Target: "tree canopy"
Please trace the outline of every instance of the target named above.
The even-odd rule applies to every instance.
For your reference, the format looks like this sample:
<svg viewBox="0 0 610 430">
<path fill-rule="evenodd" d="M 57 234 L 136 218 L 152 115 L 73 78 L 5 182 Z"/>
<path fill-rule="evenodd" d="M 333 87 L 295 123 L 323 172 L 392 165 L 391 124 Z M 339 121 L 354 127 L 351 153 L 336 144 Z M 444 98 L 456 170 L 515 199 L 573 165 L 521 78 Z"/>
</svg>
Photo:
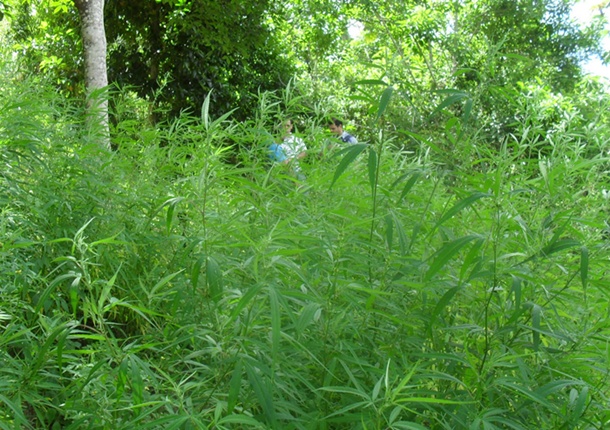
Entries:
<svg viewBox="0 0 610 430">
<path fill-rule="evenodd" d="M 205 96 L 212 90 L 213 108 L 222 113 L 237 108 L 236 116 L 245 119 L 252 115 L 257 92 L 282 88 L 295 76 L 320 96 L 351 92 L 359 80 L 384 78 L 410 95 L 411 103 L 423 92 L 449 88 L 474 91 L 488 85 L 505 86 L 542 78 L 556 91 L 571 91 L 581 75 L 580 60 L 600 50 L 599 40 L 602 28 L 599 24 L 583 29 L 570 19 L 571 0 L 489 0 L 473 2 L 445 1 L 428 2 L 387 0 L 371 1 L 268 0 L 264 1 L 136 1 L 115 0 L 105 3 L 105 18 L 108 43 L 108 80 L 122 87 L 132 87 L 142 97 L 172 117 L 185 109 L 198 112 Z M 82 54 L 76 13 L 69 0 L 30 0 L 11 4 L 11 29 L 23 61 L 30 65 L 29 69 L 51 74 L 62 89 L 74 92 L 82 85 Z M 348 35 L 348 27 L 356 23 L 362 27 L 362 35 L 355 41 Z"/>
<path fill-rule="evenodd" d="M 135 86 L 142 97 L 148 97 L 169 106 L 170 114 L 175 115 L 184 109 L 199 110 L 206 95 L 212 90 L 215 109 L 227 111 L 240 106 L 239 116 L 252 114 L 253 97 L 259 91 L 279 89 L 291 76 L 291 66 L 279 50 L 266 17 L 269 13 L 273 13 L 273 4 L 267 1 L 247 2 L 236 1 L 196 1 L 190 2 L 168 1 L 152 3 L 149 7 L 143 7 L 138 2 L 120 1 L 108 3 L 106 14 L 107 26 L 110 30 L 109 71 L 111 78 L 121 85 Z"/>
</svg>

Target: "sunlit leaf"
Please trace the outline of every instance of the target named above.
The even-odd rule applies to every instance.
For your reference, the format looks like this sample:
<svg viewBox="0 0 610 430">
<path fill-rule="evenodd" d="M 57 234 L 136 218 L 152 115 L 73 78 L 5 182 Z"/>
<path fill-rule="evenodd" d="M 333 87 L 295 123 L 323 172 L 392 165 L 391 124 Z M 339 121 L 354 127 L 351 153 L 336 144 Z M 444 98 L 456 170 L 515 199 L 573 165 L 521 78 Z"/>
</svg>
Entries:
<svg viewBox="0 0 610 430">
<path fill-rule="evenodd" d="M 371 147 L 369 147 L 368 167 L 368 171 L 369 183 L 371 187 L 371 190 L 375 190 L 377 173 L 378 164 L 377 166 L 378 159 L 376 151 Z"/>
<path fill-rule="evenodd" d="M 583 246 L 581 248 L 580 271 L 581 285 L 586 293 L 588 283 L 589 265 L 589 255 L 587 247 Z"/>
<path fill-rule="evenodd" d="M 336 181 L 345 171 L 349 166 L 368 145 L 364 144 L 354 144 L 356 145 L 351 145 L 340 151 L 338 155 L 344 155 L 337 167 L 334 175 L 330 185 L 331 189 Z"/>
<path fill-rule="evenodd" d="M 424 276 L 424 281 L 428 281 L 442 269 L 449 261 L 453 257 L 465 246 L 472 241 L 477 239 L 481 236 L 473 235 L 469 235 L 467 236 L 461 237 L 445 244 L 432 256 L 432 260 L 426 273 Z"/>
<path fill-rule="evenodd" d="M 210 295 L 213 300 L 219 300 L 222 294 L 223 290 L 223 278 L 222 271 L 217 261 L 212 257 L 208 255 L 206 262 L 206 281 L 208 286 L 210 290 Z"/>
<path fill-rule="evenodd" d="M 268 423 L 274 428 L 276 428 L 276 416 L 273 395 L 273 390 L 264 374 L 257 368 L 246 361 L 245 367 L 249 382 L 259 403 L 261 406 L 265 417 Z"/>
<path fill-rule="evenodd" d="M 376 118 L 376 120 L 378 120 L 382 117 L 390 102 L 393 92 L 394 88 L 391 86 L 389 86 L 382 92 L 377 109 Z"/>
<path fill-rule="evenodd" d="M 470 98 L 470 94 L 457 90 L 439 90 L 438 93 L 445 93 L 449 94 L 434 110 L 431 115 L 433 115 L 439 112 L 452 105 L 462 101 Z"/>
<path fill-rule="evenodd" d="M 435 226 L 435 230 L 437 228 L 446 221 L 454 216 L 464 209 L 470 206 L 477 201 L 483 198 L 490 197 L 489 193 L 475 192 L 467 197 L 457 202 L 456 204 L 443 214 L 443 215 L 437 222 Z"/>
</svg>

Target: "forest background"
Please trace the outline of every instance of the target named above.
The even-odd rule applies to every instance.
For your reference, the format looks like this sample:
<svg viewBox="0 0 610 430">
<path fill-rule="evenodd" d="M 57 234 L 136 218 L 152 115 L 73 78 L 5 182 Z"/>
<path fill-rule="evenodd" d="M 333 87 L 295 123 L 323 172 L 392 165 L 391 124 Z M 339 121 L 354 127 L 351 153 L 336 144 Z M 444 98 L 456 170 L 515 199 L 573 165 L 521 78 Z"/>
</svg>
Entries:
<svg viewBox="0 0 610 430">
<path fill-rule="evenodd" d="M 605 35 L 607 1 L 600 2 L 590 26 L 582 27 L 570 19 L 570 0 L 412 0 L 107 1 L 104 10 L 108 87 L 92 90 L 87 83 L 79 10 L 68 0 L 0 0 L 0 396 L 0 429 L 606 429 L 610 423 L 609 360 L 610 355 L 608 185 L 610 123 L 608 82 L 582 73 L 583 60 L 593 55 L 608 58 L 599 42 Z M 281 137 L 278 125 L 290 117 L 309 148 L 302 184 L 268 159 L 267 146 Z M 329 150 L 336 142 L 326 126 L 333 115 L 342 119 L 361 144 Z M 85 100 L 107 101 L 109 123 L 101 121 Z"/>
</svg>

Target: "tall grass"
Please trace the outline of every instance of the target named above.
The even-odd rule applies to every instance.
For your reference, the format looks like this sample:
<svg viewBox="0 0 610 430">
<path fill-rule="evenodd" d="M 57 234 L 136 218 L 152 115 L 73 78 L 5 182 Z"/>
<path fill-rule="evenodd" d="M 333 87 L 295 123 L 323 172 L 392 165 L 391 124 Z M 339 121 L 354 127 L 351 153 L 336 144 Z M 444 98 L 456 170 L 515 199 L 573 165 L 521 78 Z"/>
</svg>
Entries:
<svg viewBox="0 0 610 430">
<path fill-rule="evenodd" d="M 584 144 L 608 125 L 564 119 L 539 156 L 531 152 L 541 141 L 528 139 L 528 131 L 537 120 L 534 108 L 518 134 L 508 135 L 495 147 L 468 135 L 478 157 L 462 159 L 454 172 L 441 169 L 433 151 L 410 155 L 397 151 L 402 142 L 382 123 L 391 93 L 382 93 L 373 109 L 369 135 L 378 139 L 328 158 L 311 157 L 305 165 L 306 187 L 297 187 L 290 175 L 267 163 L 265 148 L 279 117 L 294 114 L 314 154 L 327 143 L 322 117 L 298 117 L 308 109 L 288 95 L 260 94 L 259 116 L 248 123 L 235 124 L 230 117 L 210 118 L 207 103 L 199 114 L 151 129 L 142 118 L 130 118 L 116 124 L 114 153 L 99 149 L 80 133 L 80 113 L 42 84 L 27 81 L 4 83 L 0 113 L 0 152 L 4 168 L 0 183 L 0 289 L 0 428 L 137 429 L 517 429 L 604 428 L 609 421 L 608 380 L 607 244 L 603 236 L 606 203 L 602 194 L 607 166 L 605 143 Z M 116 112 L 138 112 L 128 94 Z M 419 135 L 421 148 L 436 144 Z"/>
</svg>

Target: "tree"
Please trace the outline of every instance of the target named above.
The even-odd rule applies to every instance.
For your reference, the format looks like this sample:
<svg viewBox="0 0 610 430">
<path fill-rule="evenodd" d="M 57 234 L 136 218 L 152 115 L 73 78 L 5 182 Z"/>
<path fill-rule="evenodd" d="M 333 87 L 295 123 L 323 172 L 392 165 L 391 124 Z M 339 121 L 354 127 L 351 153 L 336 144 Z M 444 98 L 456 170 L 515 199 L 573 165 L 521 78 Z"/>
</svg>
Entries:
<svg viewBox="0 0 610 430">
<path fill-rule="evenodd" d="M 104 0 L 75 0 L 75 4 L 79 12 L 81 23 L 81 32 L 84 51 L 85 67 L 85 84 L 87 92 L 87 108 L 90 125 L 100 124 L 104 145 L 109 146 L 108 100 L 105 91 L 108 83 L 106 57 L 107 51 L 104 23 Z"/>
<path fill-rule="evenodd" d="M 198 112 L 206 95 L 212 90 L 211 114 L 222 113 L 235 108 L 239 108 L 235 115 L 242 119 L 250 116 L 255 108 L 258 90 L 274 90 L 282 88 L 293 75 L 292 61 L 277 41 L 281 36 L 272 25 L 273 17 L 279 14 L 277 1 L 245 1 L 229 0 L 219 2 L 210 0 L 176 1 L 116 0 L 105 4 L 104 21 L 106 29 L 108 81 L 135 90 L 139 96 L 151 103 L 151 112 L 158 110 L 172 118 L 184 110 Z M 82 96 L 85 69 L 79 15 L 73 4 L 74 0 L 35 0 L 23 1 L 15 2 L 15 17 L 11 21 L 12 35 L 19 47 L 20 59 L 25 70 L 42 73 L 57 84 L 64 94 Z"/>
<path fill-rule="evenodd" d="M 108 81 L 130 87 L 153 106 L 152 112 L 161 112 L 172 118 L 184 110 L 198 112 L 207 93 L 212 93 L 211 114 L 221 114 L 238 107 L 234 115 L 239 120 L 253 116 L 257 91 L 282 89 L 295 72 L 315 102 L 334 95 L 337 103 L 366 114 L 360 103 L 346 101 L 344 97 L 359 90 L 353 82 L 384 79 L 398 90 L 395 102 L 410 110 L 409 123 L 424 122 L 440 101 L 434 90 L 455 89 L 482 96 L 476 105 L 492 112 L 502 105 L 489 96 L 489 88 L 501 88 L 542 78 L 556 91 L 570 91 L 579 76 L 579 56 L 596 48 L 595 28 L 580 33 L 567 14 L 572 0 L 487 0 L 473 1 L 443 0 L 434 2 L 418 0 L 224 0 L 220 1 L 206 0 L 112 0 L 105 8 L 108 48 Z M 15 34 L 23 41 L 23 50 L 29 59 L 28 69 L 54 76 L 62 88 L 80 91 L 83 65 L 76 47 L 82 38 L 74 36 L 79 27 L 75 9 L 57 7 L 75 0 L 30 0 L 37 14 L 25 13 L 27 19 L 14 19 Z M 364 24 L 363 38 L 357 41 L 349 39 L 347 28 L 354 20 Z M 18 7 L 26 10 L 28 2 L 21 2 Z"/>
<path fill-rule="evenodd" d="M 184 110 L 198 112 L 206 95 L 212 90 L 212 111 L 223 113 L 238 107 L 235 117 L 245 119 L 252 115 L 256 105 L 255 96 L 259 90 L 275 90 L 281 88 L 292 75 L 291 63 L 278 44 L 279 35 L 274 32 L 269 17 L 274 15 L 276 4 L 269 0 L 259 1 L 227 0 L 223 1 L 201 0 L 190 1 L 168 0 L 153 3 L 138 1 L 118 0 L 109 4 L 106 14 L 109 48 L 109 79 L 123 86 L 133 86 L 141 97 L 151 100 L 168 111 L 169 116 L 175 116 Z"/>
</svg>

